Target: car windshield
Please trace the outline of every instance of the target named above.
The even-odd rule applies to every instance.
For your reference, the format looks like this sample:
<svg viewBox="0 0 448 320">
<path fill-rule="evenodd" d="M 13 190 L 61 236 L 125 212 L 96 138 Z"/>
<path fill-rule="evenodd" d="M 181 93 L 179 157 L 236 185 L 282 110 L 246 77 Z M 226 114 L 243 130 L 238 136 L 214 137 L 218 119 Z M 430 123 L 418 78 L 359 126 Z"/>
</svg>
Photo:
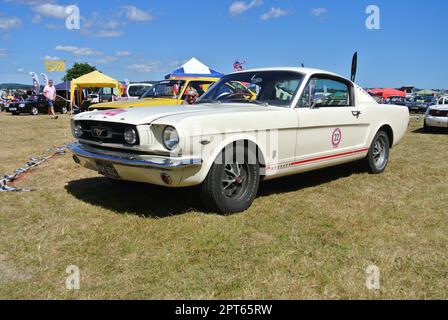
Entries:
<svg viewBox="0 0 448 320">
<path fill-rule="evenodd" d="M 223 77 L 208 90 L 198 101 L 198 103 L 238 103 L 259 104 L 285 107 L 289 106 L 303 79 L 303 75 L 297 72 L 281 71 L 260 71 L 258 72 L 242 72 L 228 75 Z"/>
<path fill-rule="evenodd" d="M 142 98 L 153 98 L 158 97 L 173 98 L 177 98 L 182 91 L 185 81 L 181 80 L 165 80 L 158 83 L 153 87 L 148 90 L 143 94 Z"/>
</svg>

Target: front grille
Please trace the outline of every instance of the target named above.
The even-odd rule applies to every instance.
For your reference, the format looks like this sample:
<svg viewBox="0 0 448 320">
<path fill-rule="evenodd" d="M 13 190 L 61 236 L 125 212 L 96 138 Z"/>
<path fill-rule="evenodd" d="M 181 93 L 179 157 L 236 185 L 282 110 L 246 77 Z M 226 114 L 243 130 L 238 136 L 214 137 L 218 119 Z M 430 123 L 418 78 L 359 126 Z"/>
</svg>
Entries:
<svg viewBox="0 0 448 320">
<path fill-rule="evenodd" d="M 432 116 L 437 117 L 448 117 L 448 111 L 440 110 L 430 110 L 429 114 Z"/>
<path fill-rule="evenodd" d="M 80 139 L 88 140 L 96 142 L 110 143 L 115 144 L 121 144 L 125 145 L 127 144 L 124 138 L 124 133 L 126 128 L 132 127 L 137 131 L 136 127 L 128 124 L 116 123 L 99 121 L 83 120 L 81 121 L 75 121 L 75 125 L 80 124 L 83 128 L 83 134 Z M 139 144 L 138 138 L 136 144 Z"/>
</svg>

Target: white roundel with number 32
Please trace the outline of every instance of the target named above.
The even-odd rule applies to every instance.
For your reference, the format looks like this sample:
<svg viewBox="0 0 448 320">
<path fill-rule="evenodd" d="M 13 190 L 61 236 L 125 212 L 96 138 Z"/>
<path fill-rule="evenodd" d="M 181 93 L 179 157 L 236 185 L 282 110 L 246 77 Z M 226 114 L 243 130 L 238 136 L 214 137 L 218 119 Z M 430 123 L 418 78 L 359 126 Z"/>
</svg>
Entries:
<svg viewBox="0 0 448 320">
<path fill-rule="evenodd" d="M 337 148 L 342 140 L 342 131 L 338 128 L 334 130 L 332 134 L 332 143 L 334 148 Z"/>
</svg>

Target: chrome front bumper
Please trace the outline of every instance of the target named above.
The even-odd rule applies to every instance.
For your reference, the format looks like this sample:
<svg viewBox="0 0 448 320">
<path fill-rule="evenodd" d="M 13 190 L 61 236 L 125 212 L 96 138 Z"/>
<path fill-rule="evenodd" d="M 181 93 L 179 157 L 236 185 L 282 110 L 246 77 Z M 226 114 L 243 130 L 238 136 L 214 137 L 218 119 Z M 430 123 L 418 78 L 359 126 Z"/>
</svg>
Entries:
<svg viewBox="0 0 448 320">
<path fill-rule="evenodd" d="M 80 143 L 71 143 L 68 147 L 75 156 L 79 157 L 103 161 L 126 166 L 138 167 L 157 168 L 166 170 L 188 168 L 186 167 L 198 166 L 202 164 L 202 159 L 198 158 L 173 158 L 139 155 L 132 155 L 96 149 Z"/>
</svg>

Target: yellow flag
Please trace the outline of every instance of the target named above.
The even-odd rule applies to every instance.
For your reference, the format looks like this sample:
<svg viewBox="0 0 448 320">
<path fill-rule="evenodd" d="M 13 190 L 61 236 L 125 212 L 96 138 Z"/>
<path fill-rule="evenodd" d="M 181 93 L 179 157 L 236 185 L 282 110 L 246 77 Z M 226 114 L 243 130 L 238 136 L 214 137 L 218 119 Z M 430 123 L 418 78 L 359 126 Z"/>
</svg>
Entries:
<svg viewBox="0 0 448 320">
<path fill-rule="evenodd" d="M 44 60 L 44 65 L 48 72 L 61 72 L 65 71 L 65 61 L 63 60 Z"/>
</svg>

